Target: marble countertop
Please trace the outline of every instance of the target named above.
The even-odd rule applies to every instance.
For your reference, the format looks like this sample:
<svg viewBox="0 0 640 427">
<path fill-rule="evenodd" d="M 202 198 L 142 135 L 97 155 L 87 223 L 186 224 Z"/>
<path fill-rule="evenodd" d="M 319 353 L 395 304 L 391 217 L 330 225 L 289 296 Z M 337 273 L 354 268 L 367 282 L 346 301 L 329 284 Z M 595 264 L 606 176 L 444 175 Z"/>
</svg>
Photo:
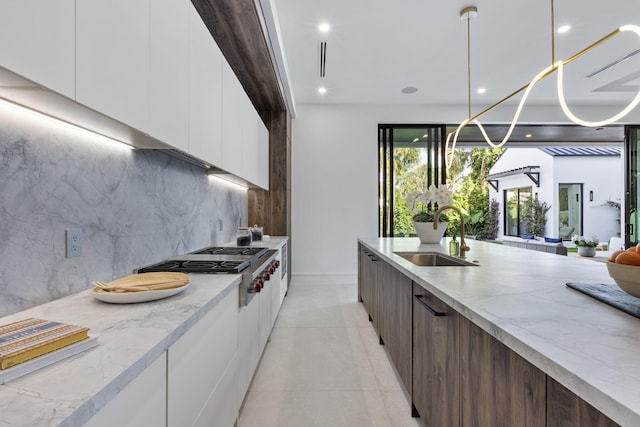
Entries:
<svg viewBox="0 0 640 427">
<path fill-rule="evenodd" d="M 269 236 L 267 240 L 253 241 L 251 245 L 253 247 L 266 247 L 270 249 L 274 249 L 276 250 L 281 249 L 283 245 L 288 241 L 288 237 L 284 236 Z M 237 246 L 236 242 L 232 241 L 224 244 L 223 246 Z"/>
<path fill-rule="evenodd" d="M 640 320 L 565 286 L 566 282 L 601 283 L 614 283 L 608 274 L 605 264 L 582 258 L 570 257 L 471 240 L 467 242 L 471 249 L 467 254 L 467 260 L 480 262 L 478 267 L 419 267 L 393 253 L 399 251 L 434 251 L 447 253 L 445 246 L 421 244 L 417 238 L 372 238 L 358 240 L 413 280 L 421 285 L 510 348 L 622 426 L 640 426 Z"/>
<path fill-rule="evenodd" d="M 186 290 L 174 296 L 162 300 L 136 304 L 107 304 L 94 299 L 88 290 L 0 319 L 0 325 L 28 317 L 34 317 L 90 327 L 90 336 L 98 337 L 98 346 L 72 357 L 0 386 L 0 426 L 75 426 L 82 425 L 115 396 L 125 386 L 163 353 L 171 345 L 240 283 L 241 275 L 191 275 L 191 283 Z"/>
</svg>

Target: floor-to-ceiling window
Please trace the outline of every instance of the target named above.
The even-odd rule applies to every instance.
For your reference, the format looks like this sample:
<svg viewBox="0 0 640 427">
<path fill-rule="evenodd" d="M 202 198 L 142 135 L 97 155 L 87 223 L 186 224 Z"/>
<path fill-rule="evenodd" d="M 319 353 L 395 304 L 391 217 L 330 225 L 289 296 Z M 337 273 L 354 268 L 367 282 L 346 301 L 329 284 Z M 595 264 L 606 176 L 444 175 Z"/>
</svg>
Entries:
<svg viewBox="0 0 640 427">
<path fill-rule="evenodd" d="M 565 240 L 571 240 L 572 235 L 582 235 L 582 219 L 583 221 L 582 210 L 583 204 L 582 199 L 583 185 L 574 183 L 560 183 L 558 190 L 559 198 L 558 203 L 559 209 L 558 211 L 559 237 Z"/>
<path fill-rule="evenodd" d="M 407 236 L 416 235 L 412 223 L 412 215 L 409 211 L 405 198 L 410 192 L 422 190 L 424 185 L 445 183 L 446 170 L 444 164 L 444 125 L 379 125 L 379 233 L 380 237 Z"/>
<path fill-rule="evenodd" d="M 626 146 L 626 160 L 627 164 L 626 171 L 626 189 L 627 199 L 625 205 L 626 228 L 625 231 L 625 243 L 627 247 L 638 244 L 640 240 L 638 225 L 640 221 L 640 211 L 638 210 L 640 203 L 640 157 L 639 153 L 640 149 L 640 127 L 636 126 L 627 126 L 625 130 Z"/>
<path fill-rule="evenodd" d="M 521 236 L 522 234 L 526 234 L 526 224 L 524 221 L 524 208 L 527 200 L 531 199 L 532 191 L 532 187 L 522 187 L 520 188 L 505 189 L 504 194 L 504 204 L 506 208 L 504 211 L 504 235 L 513 236 Z"/>
</svg>

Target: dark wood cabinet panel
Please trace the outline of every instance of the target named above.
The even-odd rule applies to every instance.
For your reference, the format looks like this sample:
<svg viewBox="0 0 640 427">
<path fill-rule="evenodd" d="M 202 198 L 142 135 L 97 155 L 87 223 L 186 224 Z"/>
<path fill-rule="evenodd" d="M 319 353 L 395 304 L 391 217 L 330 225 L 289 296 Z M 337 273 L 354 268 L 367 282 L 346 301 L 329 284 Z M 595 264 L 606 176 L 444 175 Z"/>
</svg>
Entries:
<svg viewBox="0 0 640 427">
<path fill-rule="evenodd" d="M 413 403 L 426 426 L 446 426 L 455 427 L 460 425 L 460 378 L 459 329 L 460 315 L 454 310 L 418 285 L 413 284 L 413 388 L 412 393 Z"/>
<path fill-rule="evenodd" d="M 552 378 L 547 377 L 547 427 L 612 427 L 619 425 Z"/>
<path fill-rule="evenodd" d="M 358 296 L 363 303 L 406 389 L 411 395 L 412 403 L 426 426 L 467 427 L 611 427 L 619 425 L 610 419 L 489 334 L 372 252 L 360 244 L 358 255 Z"/>
<path fill-rule="evenodd" d="M 378 272 L 379 305 L 378 310 L 380 320 L 379 332 L 382 339 L 401 379 L 407 391 L 411 391 L 412 374 L 412 281 L 386 262 L 381 261 Z"/>
<path fill-rule="evenodd" d="M 380 305 L 378 301 L 379 297 L 378 287 L 378 269 L 381 262 L 379 258 L 366 249 L 361 247 L 359 251 L 359 266 L 358 289 L 359 298 L 373 323 L 375 329 L 379 331 L 378 309 Z"/>
<path fill-rule="evenodd" d="M 407 391 L 411 391 L 412 371 L 412 281 L 392 266 L 382 260 L 370 251 L 360 245 L 358 255 L 358 298 L 363 304 L 376 331 L 380 338 L 380 342 L 385 344 L 388 353 Z"/>
<path fill-rule="evenodd" d="M 462 425 L 466 427 L 475 426 L 481 427 L 546 426 L 546 375 L 541 371 L 467 319 L 461 318 L 461 329 L 462 407 L 463 420 Z"/>
</svg>

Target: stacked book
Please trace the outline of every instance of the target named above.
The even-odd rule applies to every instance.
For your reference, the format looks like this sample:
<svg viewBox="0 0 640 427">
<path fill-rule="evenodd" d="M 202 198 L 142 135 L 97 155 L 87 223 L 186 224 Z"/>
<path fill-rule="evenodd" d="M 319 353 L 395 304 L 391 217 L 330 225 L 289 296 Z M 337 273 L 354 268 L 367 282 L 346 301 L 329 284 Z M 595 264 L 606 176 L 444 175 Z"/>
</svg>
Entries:
<svg viewBox="0 0 640 427">
<path fill-rule="evenodd" d="M 89 348 L 97 345 L 97 338 L 90 339 L 88 334 L 89 328 L 33 318 L 23 320 L 0 326 L 0 384 L 23 375 Z"/>
</svg>

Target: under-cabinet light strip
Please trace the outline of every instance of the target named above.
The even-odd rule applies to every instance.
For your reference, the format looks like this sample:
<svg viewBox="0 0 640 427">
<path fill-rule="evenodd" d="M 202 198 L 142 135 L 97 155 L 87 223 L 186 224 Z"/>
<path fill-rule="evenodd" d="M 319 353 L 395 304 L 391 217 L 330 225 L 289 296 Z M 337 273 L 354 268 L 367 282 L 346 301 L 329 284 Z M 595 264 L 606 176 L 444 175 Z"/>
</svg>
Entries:
<svg viewBox="0 0 640 427">
<path fill-rule="evenodd" d="M 71 129 L 88 133 L 93 137 L 103 138 L 110 142 L 115 143 L 120 146 L 133 151 L 134 147 L 124 142 L 105 135 L 92 130 L 47 114 L 13 102 L 0 97 L 0 104 L 13 110 L 28 114 L 40 120 L 46 120 L 56 124 Z"/>
<path fill-rule="evenodd" d="M 220 183 L 231 186 L 231 187 L 242 190 L 248 190 L 248 187 L 238 183 L 225 178 L 221 175 L 215 174 L 209 174 L 208 177 Z"/>
</svg>

